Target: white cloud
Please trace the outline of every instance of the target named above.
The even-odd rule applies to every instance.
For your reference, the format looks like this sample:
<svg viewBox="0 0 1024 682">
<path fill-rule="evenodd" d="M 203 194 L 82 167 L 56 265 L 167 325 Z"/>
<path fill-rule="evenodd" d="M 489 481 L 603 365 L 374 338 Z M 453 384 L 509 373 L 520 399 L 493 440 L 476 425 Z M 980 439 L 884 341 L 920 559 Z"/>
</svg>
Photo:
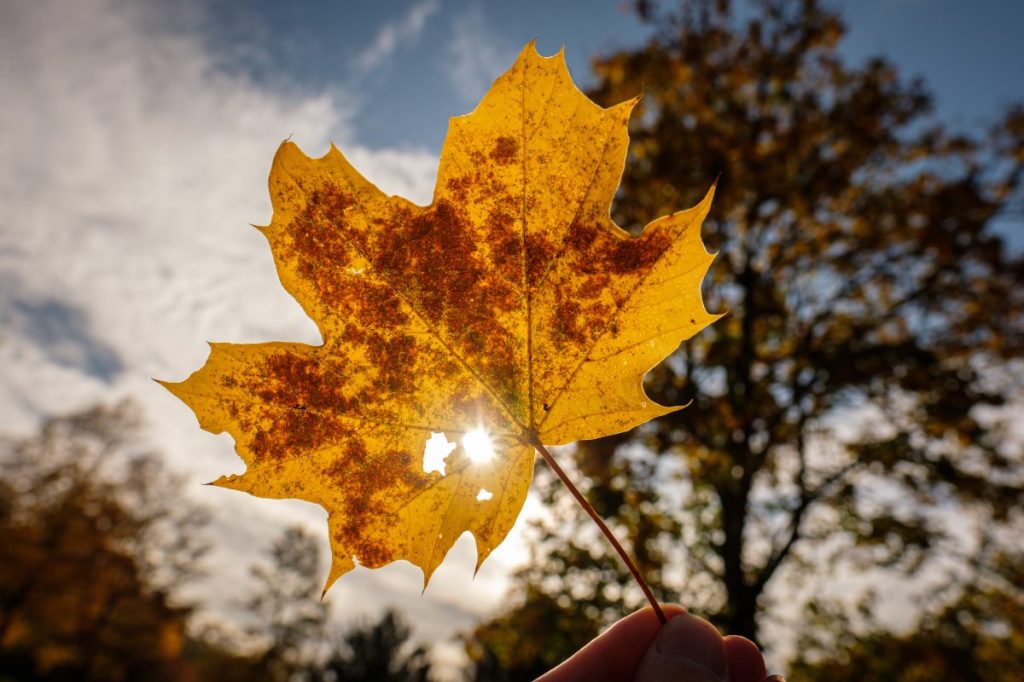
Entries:
<svg viewBox="0 0 1024 682">
<path fill-rule="evenodd" d="M 0 77 L 6 96 L 0 111 L 0 207 L 0 419 L 4 430 L 26 431 L 46 415 L 131 395 L 143 404 L 154 424 L 153 438 L 171 457 L 170 464 L 198 482 L 242 469 L 228 437 L 202 433 L 187 408 L 150 380 L 150 376 L 179 380 L 204 363 L 208 340 L 248 342 L 276 339 L 316 342 L 315 328 L 279 285 L 265 240 L 246 224 L 268 222 L 270 210 L 265 181 L 274 149 L 289 134 L 310 154 L 325 153 L 330 139 L 351 137 L 344 123 L 352 115 L 326 94 L 286 95 L 218 70 L 192 31 L 167 31 L 153 5 L 116 0 L 5 2 L 0 20 Z M 468 584 L 474 562 L 472 544 L 463 537 L 422 598 L 419 572 L 404 564 L 373 572 L 360 570 L 340 581 L 330 595 L 345 617 L 400 603 L 423 627 L 421 637 L 445 637 L 502 598 L 505 565 L 516 555 L 515 542 L 497 551 L 476 581 Z M 308 504 L 261 500 L 223 490 L 194 486 L 193 495 L 216 509 L 218 542 L 204 594 L 224 609 L 236 602 L 255 548 L 266 546 L 287 522 L 307 522 L 326 541 L 322 511 Z M 383 189 L 423 203 L 430 201 L 437 159 L 423 151 L 369 150 L 355 144 L 345 146 L 352 161 Z M 407 26 L 420 26 L 435 4 L 426 2 Z"/>
<path fill-rule="evenodd" d="M 358 76 L 364 76 L 386 63 L 399 48 L 415 41 L 421 34 L 429 18 L 440 9 L 440 0 L 425 0 L 411 6 L 407 12 L 398 20 L 385 22 L 378 31 L 371 45 L 362 51 L 355 61 L 355 68 Z"/>
<path fill-rule="evenodd" d="M 511 66 L 516 54 L 515 47 L 506 43 L 487 27 L 482 5 L 476 4 L 464 10 L 454 22 L 448 50 L 450 67 L 447 72 L 451 84 L 456 93 L 470 103 L 480 100 L 498 76 Z"/>
</svg>

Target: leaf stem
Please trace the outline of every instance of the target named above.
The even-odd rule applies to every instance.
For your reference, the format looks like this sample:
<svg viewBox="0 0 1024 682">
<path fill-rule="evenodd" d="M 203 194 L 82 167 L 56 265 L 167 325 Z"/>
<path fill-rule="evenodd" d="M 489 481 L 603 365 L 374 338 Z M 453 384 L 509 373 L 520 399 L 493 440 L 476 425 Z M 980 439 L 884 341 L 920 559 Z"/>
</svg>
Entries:
<svg viewBox="0 0 1024 682">
<path fill-rule="evenodd" d="M 667 624 L 667 619 L 650 587 L 622 546 L 605 523 L 559 465 L 544 445 L 534 438 L 531 443 L 536 450 L 556 474 L 581 506 L 596 524 L 615 550 L 630 572 L 649 602 L 662 625 Z"/>
</svg>

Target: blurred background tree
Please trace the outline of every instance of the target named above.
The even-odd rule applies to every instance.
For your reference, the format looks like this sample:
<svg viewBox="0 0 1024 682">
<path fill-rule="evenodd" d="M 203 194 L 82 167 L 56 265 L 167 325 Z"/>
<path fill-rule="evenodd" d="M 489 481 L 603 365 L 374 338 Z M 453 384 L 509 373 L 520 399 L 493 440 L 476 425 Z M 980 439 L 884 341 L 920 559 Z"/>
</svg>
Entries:
<svg viewBox="0 0 1024 682">
<path fill-rule="evenodd" d="M 0 663 L 0 680 L 169 680 L 365 682 L 427 682 L 432 672 L 426 649 L 411 642 L 411 631 L 396 612 L 386 612 L 378 622 L 358 624 L 343 633 L 327 626 L 328 605 L 321 600 L 322 568 L 319 541 L 301 527 L 288 528 L 270 547 L 266 561 L 254 564 L 251 596 L 243 606 L 251 626 L 243 637 L 214 618 L 197 618 L 193 606 L 181 598 L 181 588 L 196 583 L 206 545 L 207 512 L 181 493 L 182 480 L 162 466 L 160 455 L 141 446 L 143 429 L 138 407 L 129 401 L 47 419 L 31 437 L 0 440 Z"/>
<path fill-rule="evenodd" d="M 720 179 L 704 239 L 719 254 L 705 285 L 708 310 L 728 313 L 648 375 L 647 392 L 660 403 L 690 406 L 626 434 L 563 450 L 592 504 L 625 541 L 659 598 L 681 603 L 733 633 L 757 639 L 766 620 L 793 641 L 815 634 L 823 656 L 799 668 L 812 679 L 919 679 L 857 666 L 869 652 L 910 657 L 915 646 L 941 647 L 951 619 L 980 638 L 992 635 L 983 611 L 999 601 L 1009 613 L 991 615 L 1007 627 L 1019 627 L 1023 583 L 1002 579 L 999 599 L 984 579 L 1005 564 L 1007 538 L 1020 529 L 1024 474 L 1020 443 L 1009 434 L 1005 404 L 1023 397 L 1024 261 L 1009 252 L 995 228 L 1020 214 L 1020 183 L 1024 169 L 1024 107 L 1016 106 L 980 135 L 958 134 L 932 121 L 929 93 L 921 82 L 905 80 L 884 58 L 848 65 L 836 50 L 845 30 L 838 15 L 814 0 L 772 0 L 735 7 L 726 0 L 695 0 L 666 11 L 642 1 L 635 7 L 656 31 L 647 45 L 596 59 L 593 98 L 606 106 L 644 92 L 632 119 L 630 156 L 613 214 L 636 234 L 647 220 L 695 204 L 715 177 Z M 481 680 L 496 666 L 526 671 L 568 656 L 588 634 L 644 603 L 632 581 L 555 478 L 542 469 L 536 484 L 553 513 L 533 527 L 533 560 L 517 574 L 511 608 L 476 629 L 466 644 Z M 860 625 L 850 618 L 816 618 L 808 594 L 828 595 L 845 582 L 849 596 L 831 605 L 844 613 L 869 593 L 862 584 L 902 584 L 931 596 L 919 603 L 922 630 L 901 639 L 884 622 Z M 556 636 L 523 630 L 513 645 L 506 625 L 540 613 L 566 628 Z M 840 677 L 842 666 L 866 672 Z"/>
<path fill-rule="evenodd" d="M 590 613 L 581 616 L 578 606 L 566 603 L 566 599 L 550 595 L 525 581 L 519 588 L 524 591 L 515 607 L 479 625 L 465 641 L 466 651 L 471 662 L 470 679 L 500 682 L 516 682 L 522 680 L 533 680 L 557 665 L 596 636 L 600 630 L 601 622 Z M 587 610 L 594 608 L 590 597 L 581 606 Z"/>
<path fill-rule="evenodd" d="M 431 679 L 432 667 L 425 647 L 413 644 L 411 640 L 412 631 L 397 611 L 389 610 L 375 623 L 362 623 L 351 627 L 336 637 L 333 651 L 322 668 L 312 679 L 327 682 L 426 682 Z"/>
<path fill-rule="evenodd" d="M 171 593 L 184 582 L 195 577 L 198 559 L 206 549 L 201 530 L 206 521 L 206 512 L 176 494 L 181 482 L 161 466 L 157 455 L 139 448 L 139 411 L 127 401 L 112 407 L 99 407 L 46 421 L 36 436 L 3 442 L 0 487 L 0 672 L 0 679 L 178 679 L 188 608 L 171 600 Z"/>
<path fill-rule="evenodd" d="M 314 667 L 320 653 L 317 648 L 323 641 L 327 615 L 327 605 L 321 600 L 320 551 L 318 541 L 301 527 L 287 528 L 270 549 L 270 563 L 253 566 L 252 573 L 255 579 L 254 588 L 246 606 L 251 618 L 250 634 L 262 642 L 263 652 L 259 658 L 259 667 L 266 672 L 269 679 L 287 681 Z"/>
<path fill-rule="evenodd" d="M 870 595 L 859 605 L 858 612 L 864 622 L 855 629 L 836 630 L 835 623 L 845 621 L 847 608 L 815 599 L 809 607 L 809 626 L 802 634 L 795 659 L 790 668 L 792 679 L 850 682 L 866 680 L 898 680 L 904 682 L 923 682 L 937 678 L 967 682 L 1012 682 L 1020 679 L 1024 660 L 1024 606 L 1020 586 L 1024 584 L 1024 554 L 1018 549 L 993 549 L 987 546 L 979 555 L 976 570 L 966 584 L 951 579 L 938 590 L 916 627 L 909 631 L 894 632 L 876 617 L 877 603 Z"/>
<path fill-rule="evenodd" d="M 328 606 L 321 598 L 322 573 L 320 543 L 315 537 L 300 527 L 287 528 L 270 549 L 270 562 L 255 565 L 251 571 L 255 579 L 251 597 L 245 605 L 251 622 L 249 633 L 259 644 L 260 654 L 255 657 L 252 678 L 277 682 L 427 682 L 430 678 L 431 668 L 426 649 L 411 642 L 411 630 L 396 611 L 386 611 L 378 621 L 357 623 L 341 631 L 328 625 Z"/>
</svg>

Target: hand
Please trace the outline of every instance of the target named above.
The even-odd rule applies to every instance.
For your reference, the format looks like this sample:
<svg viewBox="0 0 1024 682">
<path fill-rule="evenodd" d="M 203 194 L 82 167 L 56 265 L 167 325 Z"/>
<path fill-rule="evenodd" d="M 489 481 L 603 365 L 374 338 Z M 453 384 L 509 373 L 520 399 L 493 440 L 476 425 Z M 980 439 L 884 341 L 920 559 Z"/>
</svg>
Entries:
<svg viewBox="0 0 1024 682">
<path fill-rule="evenodd" d="M 785 682 L 780 675 L 767 676 L 763 657 L 755 644 L 746 638 L 735 636 L 722 637 L 709 622 L 691 615 L 679 606 L 664 606 L 669 622 L 662 627 L 650 606 L 622 619 L 559 666 L 540 678 L 536 682 L 702 682 Z"/>
</svg>

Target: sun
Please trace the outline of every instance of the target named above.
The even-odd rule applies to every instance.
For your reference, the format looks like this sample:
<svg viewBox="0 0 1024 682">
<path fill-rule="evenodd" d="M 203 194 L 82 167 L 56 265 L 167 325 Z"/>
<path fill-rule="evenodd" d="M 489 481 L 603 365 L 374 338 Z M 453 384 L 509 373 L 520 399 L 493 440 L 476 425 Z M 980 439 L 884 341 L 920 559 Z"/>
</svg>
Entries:
<svg viewBox="0 0 1024 682">
<path fill-rule="evenodd" d="M 480 464 L 488 462 L 493 459 L 495 453 L 492 441 L 488 433 L 482 428 L 479 427 L 464 434 L 462 439 L 462 443 L 467 455 L 473 463 Z"/>
</svg>

